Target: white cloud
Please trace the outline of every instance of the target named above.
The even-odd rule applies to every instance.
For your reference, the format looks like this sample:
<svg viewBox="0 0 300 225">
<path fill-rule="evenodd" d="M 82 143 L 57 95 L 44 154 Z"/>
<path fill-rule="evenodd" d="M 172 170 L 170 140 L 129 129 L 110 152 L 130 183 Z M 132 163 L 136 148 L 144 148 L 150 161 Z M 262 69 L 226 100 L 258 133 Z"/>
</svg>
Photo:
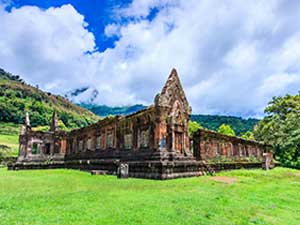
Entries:
<svg viewBox="0 0 300 225">
<path fill-rule="evenodd" d="M 297 92 L 300 86 L 299 62 L 300 54 L 300 35 L 296 21 L 300 21 L 300 1 L 251 1 L 245 2 L 237 1 L 189 0 L 164 1 L 152 0 L 135 0 L 126 8 L 119 8 L 115 11 L 117 20 L 105 28 L 106 37 L 118 36 L 119 40 L 115 42 L 115 47 L 107 49 L 103 52 L 95 51 L 95 36 L 87 30 L 84 18 L 70 5 L 44 10 L 34 7 L 24 7 L 7 12 L 0 11 L 0 38 L 0 65 L 6 69 L 25 76 L 28 81 L 40 84 L 41 87 L 54 92 L 63 93 L 70 89 L 87 85 L 100 91 L 96 101 L 101 104 L 119 105 L 140 103 L 151 104 L 156 93 L 159 92 L 172 67 L 177 68 L 187 95 L 195 113 L 220 113 L 238 115 L 261 115 L 271 96 Z M 146 18 L 154 8 L 158 11 L 151 21 Z"/>
<path fill-rule="evenodd" d="M 228 53 L 225 57 L 224 60 L 227 66 L 231 67 L 235 70 L 239 70 L 243 71 L 246 69 L 251 69 L 256 66 L 257 62 L 257 57 L 258 59 L 256 47 L 254 43 L 241 43 L 236 46 L 230 51 Z"/>
<path fill-rule="evenodd" d="M 106 26 L 104 32 L 107 37 L 118 36 L 119 36 L 119 32 L 120 26 L 119 26 L 115 24 L 110 24 Z"/>
<path fill-rule="evenodd" d="M 88 51 L 93 51 L 95 44 L 93 34 L 89 32 L 85 29 L 86 25 L 84 21 L 84 17 L 78 13 L 71 5 L 65 5 L 59 8 L 50 8 L 44 11 L 36 7 L 29 6 L 16 9 L 13 8 L 10 13 L 2 11 L 0 21 L 0 43 L 1 49 L 0 51 L 1 65 L 10 71 L 24 75 L 24 78 L 32 83 L 50 87 L 60 89 L 62 85 L 79 83 L 78 80 L 81 79 L 86 67 L 89 63 L 89 57 L 84 54 Z"/>
</svg>

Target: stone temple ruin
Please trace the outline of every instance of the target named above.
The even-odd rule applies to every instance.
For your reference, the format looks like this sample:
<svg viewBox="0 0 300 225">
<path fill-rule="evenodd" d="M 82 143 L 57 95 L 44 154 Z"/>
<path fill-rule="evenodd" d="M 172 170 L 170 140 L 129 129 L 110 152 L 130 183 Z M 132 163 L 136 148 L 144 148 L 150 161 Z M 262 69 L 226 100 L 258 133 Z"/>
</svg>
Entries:
<svg viewBox="0 0 300 225">
<path fill-rule="evenodd" d="M 189 136 L 188 125 L 191 110 L 176 71 L 174 68 L 160 94 L 155 97 L 154 104 L 145 109 L 126 116 L 107 117 L 94 124 L 68 132 L 60 131 L 58 127 L 58 114 L 54 111 L 50 130 L 46 132 L 31 130 L 28 113 L 25 124 L 22 128 L 20 138 L 19 158 L 15 164 L 10 165 L 9 169 L 33 169 L 64 168 L 79 169 L 96 173 L 114 174 L 120 177 L 133 177 L 155 179 L 166 179 L 182 177 L 198 176 L 220 170 L 227 169 L 250 168 L 262 167 L 269 168 L 272 163 L 272 155 L 267 145 L 257 142 L 220 134 L 209 130 L 201 129 L 191 137 Z"/>
</svg>

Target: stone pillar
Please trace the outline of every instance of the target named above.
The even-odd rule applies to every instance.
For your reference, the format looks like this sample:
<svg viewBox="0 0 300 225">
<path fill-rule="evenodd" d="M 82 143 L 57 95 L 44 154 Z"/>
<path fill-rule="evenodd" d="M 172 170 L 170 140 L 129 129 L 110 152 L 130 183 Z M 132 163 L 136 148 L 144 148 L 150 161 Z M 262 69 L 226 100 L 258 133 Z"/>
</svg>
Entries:
<svg viewBox="0 0 300 225">
<path fill-rule="evenodd" d="M 56 110 L 53 111 L 53 112 L 51 124 L 50 129 L 50 131 L 54 131 L 52 132 L 58 131 L 58 116 Z"/>
<path fill-rule="evenodd" d="M 26 127 L 30 127 L 30 121 L 29 114 L 30 113 L 26 112 L 25 121 L 25 125 Z"/>
<path fill-rule="evenodd" d="M 158 117 L 155 122 L 154 131 L 154 148 L 160 151 L 165 151 L 167 147 L 167 125 L 164 117 Z"/>
<path fill-rule="evenodd" d="M 30 149 L 28 147 L 28 131 L 29 133 L 31 129 L 30 125 L 30 121 L 29 114 L 27 111 L 25 117 L 24 126 L 23 124 L 20 131 L 19 140 L 19 148 L 18 161 L 21 161 L 26 158 L 28 154 Z"/>
<path fill-rule="evenodd" d="M 175 127 L 173 123 L 170 127 L 171 127 L 171 131 L 170 131 L 172 136 L 171 141 L 171 145 L 169 150 L 172 152 L 175 152 Z"/>
<path fill-rule="evenodd" d="M 27 154 L 27 139 L 26 135 L 21 133 L 21 135 L 19 137 L 19 148 L 18 161 L 21 161 L 26 158 Z"/>
</svg>

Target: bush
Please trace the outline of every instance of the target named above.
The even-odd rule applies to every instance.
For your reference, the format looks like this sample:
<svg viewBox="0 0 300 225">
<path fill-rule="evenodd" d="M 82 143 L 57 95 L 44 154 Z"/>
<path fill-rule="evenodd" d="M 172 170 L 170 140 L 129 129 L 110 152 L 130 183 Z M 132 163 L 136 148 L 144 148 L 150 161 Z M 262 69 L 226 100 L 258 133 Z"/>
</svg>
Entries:
<svg viewBox="0 0 300 225">
<path fill-rule="evenodd" d="M 218 128 L 218 132 L 222 134 L 233 136 L 235 136 L 235 132 L 234 131 L 231 127 L 230 125 L 223 124 Z"/>
<path fill-rule="evenodd" d="M 189 135 L 192 136 L 193 136 L 194 133 L 201 128 L 203 127 L 198 123 L 195 121 L 189 121 Z"/>
</svg>

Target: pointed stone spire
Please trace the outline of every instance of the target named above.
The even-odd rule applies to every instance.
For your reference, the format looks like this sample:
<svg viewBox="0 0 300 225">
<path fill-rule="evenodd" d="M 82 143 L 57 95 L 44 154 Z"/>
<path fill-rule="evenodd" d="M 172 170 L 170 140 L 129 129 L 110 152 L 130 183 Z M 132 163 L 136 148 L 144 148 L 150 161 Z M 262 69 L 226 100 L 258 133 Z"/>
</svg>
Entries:
<svg viewBox="0 0 300 225">
<path fill-rule="evenodd" d="M 26 112 L 25 121 L 25 125 L 26 127 L 30 127 L 30 121 L 29 114 L 30 113 Z"/>
<path fill-rule="evenodd" d="M 162 95 L 165 94 L 170 87 L 175 85 L 179 85 L 179 86 L 182 90 L 182 87 L 179 79 L 178 74 L 175 68 L 173 68 L 163 88 L 161 92 Z"/>
<path fill-rule="evenodd" d="M 58 117 L 57 112 L 55 109 L 53 112 L 51 124 L 50 129 L 50 131 L 58 131 Z"/>
<path fill-rule="evenodd" d="M 172 107 L 173 104 L 176 99 L 181 101 L 186 112 L 189 114 L 191 113 L 191 109 L 189 105 L 182 86 L 177 72 L 175 68 L 173 68 L 161 92 L 161 93 L 156 96 L 155 100 L 155 104 L 159 106 L 168 107 Z"/>
</svg>

